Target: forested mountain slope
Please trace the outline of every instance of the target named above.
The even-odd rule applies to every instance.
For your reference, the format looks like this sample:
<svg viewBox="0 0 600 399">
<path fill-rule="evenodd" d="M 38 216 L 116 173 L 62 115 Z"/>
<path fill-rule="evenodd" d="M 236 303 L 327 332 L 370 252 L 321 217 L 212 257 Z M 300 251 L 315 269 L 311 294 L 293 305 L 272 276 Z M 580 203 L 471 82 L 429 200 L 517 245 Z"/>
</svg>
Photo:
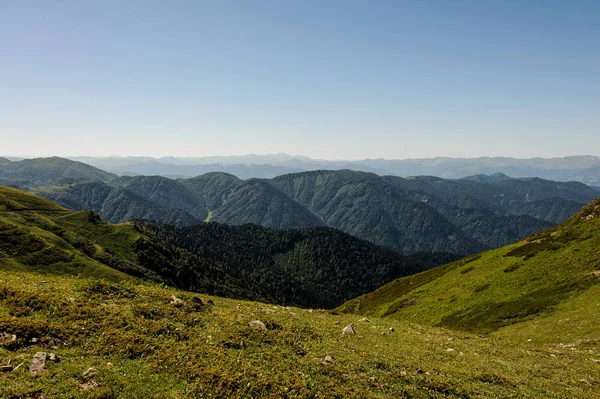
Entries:
<svg viewBox="0 0 600 399">
<path fill-rule="evenodd" d="M 256 299 L 271 303 L 321 307 L 334 307 L 353 297 L 368 292 L 393 279 L 421 271 L 457 258 L 448 254 L 418 254 L 407 257 L 333 229 L 320 227 L 290 230 L 275 230 L 253 225 L 235 226 L 207 223 L 187 228 L 181 228 L 155 223 L 128 223 L 116 225 L 102 221 L 95 213 L 88 211 L 69 211 L 45 199 L 15 189 L 0 187 L 0 268 L 15 270 L 31 270 L 53 274 L 76 274 L 117 279 L 128 278 L 124 273 L 134 277 L 164 282 L 177 287 L 235 298 Z"/>
<path fill-rule="evenodd" d="M 55 186 L 69 184 L 84 181 L 108 181 L 116 178 L 116 175 L 109 173 L 86 164 L 57 157 L 47 158 L 26 159 L 21 161 L 0 163 L 0 183 L 24 188 L 36 186 Z"/>
<path fill-rule="evenodd" d="M 210 221 L 236 225 L 251 223 L 278 229 L 329 226 L 406 254 L 421 252 L 449 252 L 466 255 L 505 245 L 561 222 L 598 195 L 598 190 L 576 182 L 563 183 L 537 179 L 514 179 L 504 175 L 477 176 L 456 180 L 447 180 L 429 176 L 405 178 L 345 170 L 304 172 L 285 175 L 268 180 L 258 179 L 242 180 L 225 173 L 211 173 L 193 178 L 174 180 L 157 176 L 115 177 L 109 174 L 94 178 L 92 173 L 77 178 L 85 181 L 70 180 L 65 177 L 82 164 L 65 160 L 47 159 L 48 163 L 66 164 L 64 173 L 53 172 L 54 180 L 50 179 L 43 162 L 39 161 L 38 175 L 47 177 L 44 184 L 34 184 L 27 180 L 29 173 L 12 174 L 11 184 L 28 181 L 25 187 L 72 209 L 91 209 L 112 222 L 144 219 L 184 226 Z M 7 169 L 0 164 L 0 171 Z"/>
</svg>

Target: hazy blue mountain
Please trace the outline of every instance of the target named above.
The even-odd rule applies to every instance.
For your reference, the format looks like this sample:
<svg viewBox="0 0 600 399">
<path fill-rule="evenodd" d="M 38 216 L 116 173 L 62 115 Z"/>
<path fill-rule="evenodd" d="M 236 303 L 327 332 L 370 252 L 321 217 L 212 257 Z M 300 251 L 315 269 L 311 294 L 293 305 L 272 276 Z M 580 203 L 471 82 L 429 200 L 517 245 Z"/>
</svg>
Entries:
<svg viewBox="0 0 600 399">
<path fill-rule="evenodd" d="M 558 181 L 579 181 L 591 185 L 600 186 L 600 157 L 592 156 L 574 156 L 559 158 L 540 158 L 522 159 L 503 157 L 457 158 L 440 157 L 436 158 L 394 160 L 382 159 L 368 159 L 352 161 L 344 160 L 325 160 L 284 154 L 252 155 L 238 156 L 198 157 L 168 157 L 160 158 L 138 157 L 77 157 L 73 159 L 119 174 L 142 175 L 155 174 L 159 175 L 189 177 L 211 171 L 218 171 L 231 173 L 241 178 L 262 177 L 268 178 L 280 174 L 303 171 L 320 170 L 335 170 L 346 169 L 376 173 L 380 175 L 411 176 L 431 175 L 449 179 L 455 179 L 477 175 L 493 175 L 499 173 L 514 177 L 537 177 Z M 210 166 L 210 170 L 203 170 L 200 166 Z M 179 168 L 179 166 L 191 167 L 191 169 Z"/>
<path fill-rule="evenodd" d="M 302 171 L 301 169 L 270 165 L 271 164 L 254 164 L 248 165 L 242 164 L 224 165 L 218 164 L 196 165 L 183 165 L 165 164 L 157 162 L 146 162 L 148 163 L 128 165 L 126 169 L 109 169 L 113 172 L 120 175 L 127 175 L 131 176 L 140 175 L 159 175 L 169 177 L 193 177 L 207 173 L 216 172 L 222 172 L 234 175 L 242 179 L 257 178 L 270 178 L 284 174 Z"/>
</svg>

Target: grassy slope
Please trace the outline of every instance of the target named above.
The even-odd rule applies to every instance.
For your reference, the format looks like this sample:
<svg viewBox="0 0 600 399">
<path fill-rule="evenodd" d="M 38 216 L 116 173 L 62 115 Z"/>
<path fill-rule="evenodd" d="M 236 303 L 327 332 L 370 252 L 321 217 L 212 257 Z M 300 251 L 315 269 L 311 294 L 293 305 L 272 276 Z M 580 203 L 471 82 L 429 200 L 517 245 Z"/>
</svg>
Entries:
<svg viewBox="0 0 600 399">
<path fill-rule="evenodd" d="M 361 314 L 384 316 L 434 325 L 456 327 L 473 331 L 488 332 L 539 316 L 545 316 L 535 322 L 546 320 L 563 320 L 569 312 L 569 303 L 578 303 L 577 312 L 591 315 L 598 311 L 600 301 L 599 278 L 594 272 L 600 269 L 600 215 L 585 221 L 590 209 L 599 207 L 598 200 L 568 222 L 512 245 L 468 258 L 415 275 L 397 280 L 373 292 L 350 301 L 343 305 L 339 310 Z M 600 335 L 600 326 L 585 330 Z"/>
<path fill-rule="evenodd" d="M 126 261 L 121 263 L 123 267 L 134 269 L 135 255 L 132 249 L 132 244 L 139 235 L 130 224 L 114 225 L 91 219 L 89 212 L 74 212 L 66 210 L 50 201 L 15 189 L 0 187 L 0 270 L 32 270 L 47 274 L 93 276 L 114 281 L 132 278 L 108 266 L 114 255 Z"/>
<path fill-rule="evenodd" d="M 371 323 L 358 321 L 361 316 L 269 306 L 257 303 L 202 296 L 203 301 L 211 299 L 215 305 L 194 305 L 192 294 L 150 285 L 130 282 L 113 283 L 62 276 L 46 276 L 17 272 L 0 272 L 0 331 L 18 335 L 17 344 L 0 343 L 0 363 L 25 364 L 16 371 L 0 373 L 0 397 L 105 398 L 135 397 L 156 398 L 252 398 L 264 397 L 295 398 L 443 398 L 498 398 L 502 397 L 573 398 L 593 398 L 600 386 L 598 376 L 599 342 L 564 341 L 562 345 L 539 340 L 487 337 L 389 319 L 373 318 Z M 46 371 L 35 377 L 26 369 L 37 351 L 57 353 L 60 363 L 47 362 Z M 82 373 L 91 366 L 100 372 L 92 379 L 100 385 L 84 393 Z M 270 326 L 268 331 L 253 330 L 247 323 L 257 318 Z M 354 321 L 358 336 L 341 336 L 341 328 Z M 172 293 L 186 302 L 180 308 L 168 303 Z M 333 364 L 321 364 L 326 355 L 334 356 Z"/>
</svg>

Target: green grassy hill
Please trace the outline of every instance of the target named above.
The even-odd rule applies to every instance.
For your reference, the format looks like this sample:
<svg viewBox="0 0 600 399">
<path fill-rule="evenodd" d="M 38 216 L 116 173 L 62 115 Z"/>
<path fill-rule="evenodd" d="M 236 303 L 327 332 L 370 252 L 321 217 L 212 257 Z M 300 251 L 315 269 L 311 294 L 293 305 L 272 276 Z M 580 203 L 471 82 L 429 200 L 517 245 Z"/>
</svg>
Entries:
<svg viewBox="0 0 600 399">
<path fill-rule="evenodd" d="M 109 283 L 105 281 L 63 276 L 40 276 L 34 273 L 0 272 L 0 364 L 20 368 L 0 373 L 0 398 L 132 398 L 414 398 L 595 398 L 600 387 L 598 342 L 566 338 L 559 344 L 536 336 L 514 337 L 487 337 L 390 319 L 371 318 L 370 322 L 361 322 L 359 316 L 268 305 L 201 295 L 202 305 L 192 293 L 132 282 Z M 34 375 L 27 368 L 36 352 L 54 353 L 60 362 L 46 361 L 45 370 Z M 354 322 L 357 335 L 341 335 L 342 327 Z M 255 319 L 265 323 L 267 331 L 248 326 Z M 171 294 L 182 300 L 182 305 L 170 304 Z M 97 370 L 85 378 L 82 374 L 90 368 Z M 332 362 L 325 362 L 326 356 L 332 356 Z"/>
<path fill-rule="evenodd" d="M 94 214 L 88 211 L 74 212 L 61 207 L 48 200 L 14 189 L 0 186 L 0 270 L 16 270 L 37 271 L 47 274 L 61 274 L 91 276 L 113 280 L 131 279 L 130 275 L 159 280 L 157 275 L 141 267 L 137 263 L 132 243 L 140 237 L 132 224 L 113 225 L 103 222 Z"/>
<path fill-rule="evenodd" d="M 486 333 L 501 330 L 516 323 L 535 320 L 529 329 L 533 336 L 544 335 L 550 337 L 555 330 L 560 337 L 567 330 L 574 336 L 587 337 L 600 337 L 600 328 L 596 316 L 600 308 L 600 198 L 564 223 L 509 246 L 486 252 L 418 274 L 396 280 L 371 293 L 347 302 L 338 310 L 372 316 L 378 316 Z M 516 331 L 522 327 L 518 324 L 505 330 Z"/>
</svg>

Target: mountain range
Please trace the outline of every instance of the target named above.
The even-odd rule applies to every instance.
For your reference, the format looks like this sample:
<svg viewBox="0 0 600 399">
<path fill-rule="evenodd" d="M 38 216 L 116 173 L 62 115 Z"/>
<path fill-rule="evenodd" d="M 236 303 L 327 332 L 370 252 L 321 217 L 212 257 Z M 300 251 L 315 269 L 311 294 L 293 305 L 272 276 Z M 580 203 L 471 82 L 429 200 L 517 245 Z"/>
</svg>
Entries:
<svg viewBox="0 0 600 399">
<path fill-rule="evenodd" d="M 565 220 L 598 195 L 598 190 L 577 182 L 558 182 L 535 178 L 512 178 L 502 174 L 479 175 L 453 180 L 427 176 L 407 178 L 346 170 L 332 171 L 325 170 L 289 174 L 269 179 L 241 179 L 226 173 L 210 173 L 187 179 L 171 179 L 159 176 L 120 177 L 85 164 L 60 158 L 45 158 L 0 164 L 0 183 L 32 191 L 74 210 L 89 209 L 99 213 L 104 219 L 115 223 L 139 219 L 158 221 L 183 227 L 209 221 L 235 225 L 250 223 L 270 228 L 281 229 L 329 226 L 405 254 L 440 252 L 466 255 L 505 245 Z"/>
<path fill-rule="evenodd" d="M 70 211 L 46 199 L 12 188 L 0 187 L 0 269 L 35 271 L 51 274 L 75 274 L 118 280 L 125 274 L 154 282 L 160 282 L 182 289 L 228 297 L 263 301 L 283 305 L 310 306 L 331 308 L 357 296 L 371 291 L 395 278 L 416 273 L 457 258 L 447 254 L 422 254 L 406 256 L 328 227 L 276 230 L 249 224 L 240 226 L 206 223 L 184 228 L 152 222 L 139 222 L 114 225 L 104 221 L 91 211 Z M 363 273 L 367 264 L 370 273 Z"/>
<path fill-rule="evenodd" d="M 449 179 L 457 179 L 473 175 L 502 173 L 514 177 L 537 177 L 558 181 L 577 181 L 594 186 L 600 186 L 600 156 L 573 156 L 558 158 L 538 158 L 522 159 L 506 157 L 454 158 L 446 157 L 395 160 L 389 159 L 339 160 L 326 160 L 283 154 L 265 155 L 223 156 L 219 157 L 165 157 L 161 158 L 141 157 L 75 157 L 71 158 L 119 175 L 160 175 L 170 177 L 191 177 L 210 172 L 226 172 L 243 179 L 252 178 L 270 178 L 284 174 L 315 170 L 336 170 L 345 169 L 405 177 L 423 175 L 436 176 Z"/>
</svg>

